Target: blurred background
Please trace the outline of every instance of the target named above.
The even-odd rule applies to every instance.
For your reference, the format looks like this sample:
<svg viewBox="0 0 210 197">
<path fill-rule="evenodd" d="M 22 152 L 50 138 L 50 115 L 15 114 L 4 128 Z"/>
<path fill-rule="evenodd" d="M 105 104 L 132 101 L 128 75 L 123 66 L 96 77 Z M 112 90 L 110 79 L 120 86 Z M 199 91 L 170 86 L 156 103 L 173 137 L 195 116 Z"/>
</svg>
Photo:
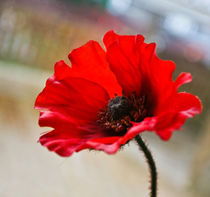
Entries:
<svg viewBox="0 0 210 197">
<path fill-rule="evenodd" d="M 148 197 L 149 177 L 147 166 L 143 154 L 138 151 L 138 147 L 132 142 L 121 151 L 114 155 L 107 155 L 102 152 L 83 151 L 68 158 L 62 158 L 40 146 L 37 142 L 41 132 L 45 131 L 49 128 L 39 128 L 38 123 L 39 112 L 33 109 L 35 98 L 42 89 L 47 78 L 53 74 L 54 63 L 62 59 L 69 63 L 67 56 L 71 50 L 80 46 L 90 40 L 95 40 L 101 43 L 104 33 L 111 29 L 120 34 L 144 34 L 147 43 L 156 42 L 158 56 L 164 59 L 172 59 L 176 64 L 177 68 L 174 74 L 174 79 L 181 72 L 192 72 L 193 79 L 192 83 L 186 85 L 181 89 L 190 92 L 199 96 L 203 103 L 203 111 L 201 115 L 187 121 L 180 131 L 175 132 L 170 141 L 166 142 L 161 141 L 154 133 L 144 133 L 143 135 L 152 151 L 159 171 L 159 197 L 205 197 L 210 196 L 210 114 L 209 110 L 210 96 L 210 0 L 73 0 L 0 0 L 0 156 L 0 197 L 35 197 L 39 196 L 62 197 L 78 197 L 82 196 L 93 197 L 114 197 L 118 196 L 125 197 Z"/>
</svg>

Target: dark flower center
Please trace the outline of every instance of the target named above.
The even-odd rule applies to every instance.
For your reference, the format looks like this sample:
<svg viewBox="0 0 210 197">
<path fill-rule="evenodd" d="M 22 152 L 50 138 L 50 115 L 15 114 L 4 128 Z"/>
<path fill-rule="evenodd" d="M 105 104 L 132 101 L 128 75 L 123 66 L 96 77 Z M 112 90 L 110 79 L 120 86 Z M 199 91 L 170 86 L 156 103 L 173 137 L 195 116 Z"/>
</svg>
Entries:
<svg viewBox="0 0 210 197">
<path fill-rule="evenodd" d="M 97 122 L 105 129 L 109 130 L 110 131 L 115 135 L 124 135 L 131 126 L 132 126 L 131 121 L 138 122 L 142 121 L 148 114 L 146 108 L 146 97 L 144 96 L 139 97 L 134 94 L 131 95 L 127 97 L 125 96 L 116 96 L 116 97 L 109 100 L 108 104 L 105 109 L 100 112 L 99 111 L 98 118 L 99 118 Z"/>
<path fill-rule="evenodd" d="M 129 115 L 129 112 L 131 108 L 131 105 L 128 99 L 126 98 L 128 97 L 122 96 L 116 96 L 115 98 L 111 99 L 110 100 L 108 104 L 108 111 L 113 120 L 115 120 L 115 121 L 120 119 L 125 116 Z"/>
</svg>

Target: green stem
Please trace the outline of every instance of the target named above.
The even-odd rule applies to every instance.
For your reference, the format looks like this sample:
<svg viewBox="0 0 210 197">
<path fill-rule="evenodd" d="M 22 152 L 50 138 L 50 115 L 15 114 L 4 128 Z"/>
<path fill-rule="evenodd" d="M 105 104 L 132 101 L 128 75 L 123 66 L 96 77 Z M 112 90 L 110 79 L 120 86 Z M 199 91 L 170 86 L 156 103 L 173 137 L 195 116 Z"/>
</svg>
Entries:
<svg viewBox="0 0 210 197">
<path fill-rule="evenodd" d="M 151 190 L 150 197 L 156 197 L 157 195 L 157 175 L 156 166 L 154 160 L 150 151 L 142 139 L 140 135 L 137 135 L 135 138 L 135 139 L 138 144 L 140 148 L 143 152 L 145 156 L 150 169 L 151 179 Z"/>
</svg>

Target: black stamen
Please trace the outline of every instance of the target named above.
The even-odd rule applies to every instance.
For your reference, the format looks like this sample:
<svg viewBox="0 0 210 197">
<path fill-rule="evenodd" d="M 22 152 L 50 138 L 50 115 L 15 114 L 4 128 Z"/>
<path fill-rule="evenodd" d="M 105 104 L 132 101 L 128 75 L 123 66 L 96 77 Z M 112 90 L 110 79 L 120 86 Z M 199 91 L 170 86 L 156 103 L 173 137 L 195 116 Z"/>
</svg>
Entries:
<svg viewBox="0 0 210 197">
<path fill-rule="evenodd" d="M 128 99 L 124 96 L 116 96 L 115 98 L 111 99 L 110 100 L 108 104 L 108 111 L 110 115 L 113 120 L 119 120 L 124 117 L 128 115 L 129 115 L 130 109 L 131 109 L 131 105 Z"/>
</svg>

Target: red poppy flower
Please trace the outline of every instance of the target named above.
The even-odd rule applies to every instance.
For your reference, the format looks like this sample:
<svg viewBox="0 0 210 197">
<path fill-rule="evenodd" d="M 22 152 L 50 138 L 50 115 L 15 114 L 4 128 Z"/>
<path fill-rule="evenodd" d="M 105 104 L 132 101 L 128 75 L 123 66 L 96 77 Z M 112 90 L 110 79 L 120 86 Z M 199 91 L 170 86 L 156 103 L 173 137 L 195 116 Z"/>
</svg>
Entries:
<svg viewBox="0 0 210 197">
<path fill-rule="evenodd" d="M 64 61 L 60 61 L 55 64 L 55 74 L 47 80 L 46 86 L 38 96 L 35 103 L 35 108 L 41 110 L 40 114 L 39 123 L 40 127 L 52 127 L 53 130 L 41 136 L 39 142 L 44 146 L 62 156 L 69 156 L 73 153 L 85 149 L 89 149 L 102 150 L 109 154 L 114 153 L 124 144 L 143 131 L 153 131 L 164 140 L 168 140 L 171 136 L 173 131 L 180 128 L 184 123 L 186 119 L 200 113 L 202 107 L 198 98 L 191 94 L 184 92 L 178 92 L 178 88 L 183 84 L 191 81 L 191 75 L 188 73 L 181 73 L 175 81 L 172 80 L 172 74 L 175 68 L 175 64 L 171 61 L 162 60 L 157 57 L 155 51 L 156 44 L 145 44 L 143 36 L 139 35 L 133 36 L 122 36 L 118 35 L 112 31 L 108 31 L 103 40 L 106 48 L 106 52 L 96 41 L 91 41 L 79 48 L 74 50 L 68 55 L 71 62 L 71 68 Z"/>
</svg>

